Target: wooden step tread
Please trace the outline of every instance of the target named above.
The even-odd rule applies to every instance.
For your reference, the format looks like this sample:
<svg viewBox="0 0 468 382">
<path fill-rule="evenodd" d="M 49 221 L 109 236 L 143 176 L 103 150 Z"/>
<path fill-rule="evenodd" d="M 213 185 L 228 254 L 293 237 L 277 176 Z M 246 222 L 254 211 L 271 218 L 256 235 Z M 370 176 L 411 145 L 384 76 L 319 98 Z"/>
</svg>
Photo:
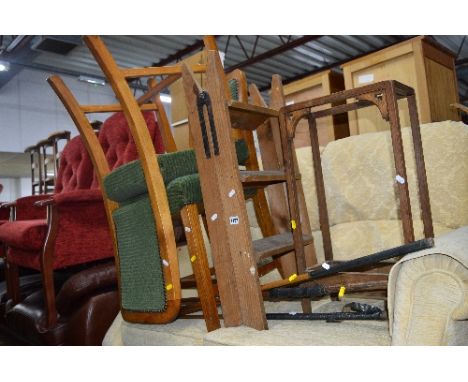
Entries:
<svg viewBox="0 0 468 382">
<path fill-rule="evenodd" d="M 255 253 L 255 257 L 257 262 L 264 258 L 279 255 L 285 254 L 292 251 L 294 247 L 293 237 L 291 232 L 286 232 L 284 233 L 260 239 L 253 242 L 253 248 Z M 304 246 L 313 243 L 313 238 L 309 235 L 303 235 Z"/>
<path fill-rule="evenodd" d="M 286 176 L 285 171 L 281 170 L 250 171 L 240 170 L 240 178 L 243 186 L 248 187 L 265 187 L 272 184 L 278 184 L 276 183 L 286 182 Z M 296 177 L 297 180 L 301 179 L 299 173 Z"/>
<path fill-rule="evenodd" d="M 230 101 L 228 105 L 231 119 L 231 126 L 237 129 L 254 130 L 271 117 L 278 118 L 279 114 L 277 110 L 272 109 L 244 103 L 235 101 Z"/>
</svg>

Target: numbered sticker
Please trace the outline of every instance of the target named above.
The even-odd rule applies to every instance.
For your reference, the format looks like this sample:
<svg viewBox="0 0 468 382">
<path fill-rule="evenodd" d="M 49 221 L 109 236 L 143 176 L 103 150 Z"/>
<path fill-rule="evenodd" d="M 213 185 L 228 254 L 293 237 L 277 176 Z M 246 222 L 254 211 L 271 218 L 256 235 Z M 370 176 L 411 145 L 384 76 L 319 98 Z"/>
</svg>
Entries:
<svg viewBox="0 0 468 382">
<path fill-rule="evenodd" d="M 229 219 L 231 225 L 238 225 L 239 223 L 239 217 L 237 216 L 231 216 Z"/>
</svg>

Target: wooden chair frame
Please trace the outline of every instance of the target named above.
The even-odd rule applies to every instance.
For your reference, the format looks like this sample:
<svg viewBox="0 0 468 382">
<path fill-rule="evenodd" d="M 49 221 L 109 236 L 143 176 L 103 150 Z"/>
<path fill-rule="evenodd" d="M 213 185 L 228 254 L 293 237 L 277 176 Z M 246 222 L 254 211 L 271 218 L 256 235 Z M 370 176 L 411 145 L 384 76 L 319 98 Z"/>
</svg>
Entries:
<svg viewBox="0 0 468 382">
<path fill-rule="evenodd" d="M 327 116 L 343 113 L 365 107 L 376 106 L 385 120 L 389 121 L 395 168 L 397 176 L 395 183 L 400 202 L 400 210 L 405 244 L 415 241 L 406 169 L 398 110 L 398 99 L 406 99 L 408 103 L 415 159 L 419 198 L 425 238 L 434 238 L 434 233 L 422 144 L 415 94 L 413 89 L 396 81 L 384 81 L 354 89 L 347 90 L 285 107 L 281 111 L 283 116 L 284 130 L 288 132 L 288 140 L 294 139 L 296 126 L 301 119 L 308 118 L 313 162 L 318 202 L 320 227 L 322 232 L 325 257 L 326 261 L 333 261 L 333 255 L 325 191 L 315 119 Z M 349 103 L 336 106 L 332 106 L 319 111 L 312 111 L 313 107 L 333 104 L 349 100 L 354 100 Z"/>
<path fill-rule="evenodd" d="M 43 193 L 43 161 L 40 147 L 37 143 L 36 145 L 29 146 L 23 151 L 30 154 L 31 174 L 31 188 L 32 186 L 31 194 L 34 195 Z"/>
<path fill-rule="evenodd" d="M 161 313 L 134 312 L 121 309 L 123 318 L 129 322 L 150 323 L 167 323 L 176 318 L 181 311 L 181 284 L 175 240 L 170 212 L 165 188 L 156 158 L 157 156 L 151 142 L 141 110 L 155 110 L 162 128 L 163 139 L 168 152 L 176 150 L 162 104 L 159 98 L 159 92 L 180 76 L 180 68 L 174 67 L 134 69 L 120 69 L 101 40 L 95 36 L 88 36 L 84 39 L 109 81 L 120 103 L 115 105 L 80 105 L 60 78 L 56 76 L 49 78 L 49 83 L 62 101 L 75 123 L 91 156 L 103 194 L 108 219 L 113 238 L 117 265 L 119 260 L 117 251 L 115 229 L 112 218 L 112 212 L 119 206 L 108 198 L 103 187 L 103 179 L 110 171 L 102 149 L 85 114 L 89 113 L 122 111 L 127 119 L 142 165 L 148 189 L 148 193 L 156 224 L 156 232 L 159 242 L 161 258 L 170 265 L 163 268 L 166 285 L 172 284 L 172 288 L 166 292 L 167 308 Z M 182 222 L 187 229 L 186 236 L 189 252 L 196 255 L 196 260 L 191 262 L 201 304 L 208 330 L 213 330 L 220 327 L 216 300 L 199 220 L 197 205 L 188 205 L 181 209 Z M 136 101 L 126 81 L 129 77 L 158 75 L 159 74 L 169 74 L 168 78 L 158 83 L 153 81 L 150 91 Z M 193 299 L 187 299 L 188 304 L 185 312 L 193 310 Z M 184 284 L 193 286 L 193 281 L 189 277 Z M 203 71 L 204 67 L 196 66 L 194 70 Z M 151 100 L 155 103 L 144 103 Z M 120 287 L 120 274 L 118 282 Z"/>
</svg>

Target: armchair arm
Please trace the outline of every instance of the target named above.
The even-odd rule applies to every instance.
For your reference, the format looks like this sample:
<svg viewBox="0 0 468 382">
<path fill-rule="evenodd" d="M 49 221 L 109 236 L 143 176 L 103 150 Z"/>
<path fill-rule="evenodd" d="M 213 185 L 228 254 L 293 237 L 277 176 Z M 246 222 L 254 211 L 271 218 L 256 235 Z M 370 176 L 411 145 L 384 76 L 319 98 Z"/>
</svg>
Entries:
<svg viewBox="0 0 468 382">
<path fill-rule="evenodd" d="M 37 207 L 45 207 L 49 205 L 55 204 L 55 202 L 53 198 L 49 198 L 51 199 L 46 199 L 37 201 L 33 204 Z"/>
<path fill-rule="evenodd" d="M 42 219 L 46 219 L 46 211 L 45 207 L 38 207 L 34 204 L 38 201 L 51 198 L 51 195 L 35 195 L 19 198 L 15 201 L 16 207 L 16 220 L 23 220 Z"/>
<path fill-rule="evenodd" d="M 114 256 L 114 249 L 103 201 L 99 190 L 80 190 L 71 192 L 65 192 L 54 195 L 40 203 L 47 209 L 48 231 L 44 249 L 41 255 L 41 262 L 45 288 L 45 303 L 47 307 L 47 327 L 52 327 L 57 322 L 57 315 L 53 276 L 53 270 L 96 261 Z"/>
<path fill-rule="evenodd" d="M 103 198 L 102 193 L 100 189 L 80 189 L 82 190 L 77 190 L 66 192 L 59 193 L 53 196 L 53 201 L 58 205 L 74 203 L 99 202 L 103 203 Z"/>
<path fill-rule="evenodd" d="M 98 291 L 113 289 L 117 289 L 117 277 L 116 268 L 114 262 L 111 261 L 104 264 L 100 264 L 88 269 L 82 271 L 72 276 L 65 282 L 57 296 L 56 303 L 58 312 L 62 315 L 66 315 L 71 313 L 78 308 L 86 296 L 94 294 Z"/>
</svg>

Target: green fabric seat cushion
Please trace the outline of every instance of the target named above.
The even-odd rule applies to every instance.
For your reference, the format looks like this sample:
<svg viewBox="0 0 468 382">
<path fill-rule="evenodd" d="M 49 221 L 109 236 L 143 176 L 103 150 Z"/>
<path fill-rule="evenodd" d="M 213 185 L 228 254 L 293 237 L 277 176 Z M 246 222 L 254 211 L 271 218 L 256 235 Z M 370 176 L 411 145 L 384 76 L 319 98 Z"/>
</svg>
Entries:
<svg viewBox="0 0 468 382">
<path fill-rule="evenodd" d="M 120 207 L 112 213 L 115 225 L 120 263 L 121 299 L 123 308 L 130 311 L 159 312 L 166 310 L 166 301 L 165 286 L 159 249 L 154 219 L 148 195 L 143 195 Z"/>
<path fill-rule="evenodd" d="M 104 187 L 109 198 L 119 203 L 124 203 L 141 195 L 147 193 L 147 189 L 143 171 L 139 160 L 135 160 L 124 165 L 118 168 L 105 177 L 104 182 Z M 166 187 L 177 178 L 195 174 L 198 172 L 197 168 L 195 154 L 193 150 L 186 150 L 177 152 L 159 155 L 158 162 L 163 179 Z M 247 146 L 244 140 L 236 140 L 235 145 L 239 165 L 243 165 L 247 160 L 249 155 Z"/>
</svg>

